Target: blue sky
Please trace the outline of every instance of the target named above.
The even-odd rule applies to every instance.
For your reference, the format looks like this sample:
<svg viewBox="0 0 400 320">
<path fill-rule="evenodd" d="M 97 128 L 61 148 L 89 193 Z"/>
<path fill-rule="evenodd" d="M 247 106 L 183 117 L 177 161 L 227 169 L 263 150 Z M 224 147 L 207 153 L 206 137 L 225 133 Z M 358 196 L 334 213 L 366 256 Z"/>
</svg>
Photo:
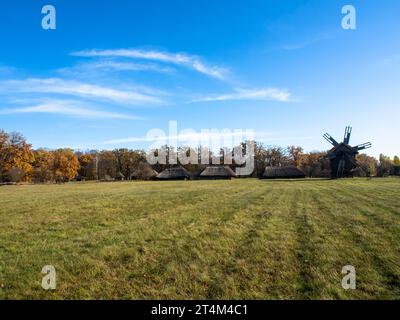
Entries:
<svg viewBox="0 0 400 320">
<path fill-rule="evenodd" d="M 44 1 L 17 0 L 0 2 L 0 129 L 22 132 L 35 147 L 61 147 L 111 149 L 115 147 L 146 148 L 150 142 L 143 139 L 150 129 L 159 128 L 168 132 L 169 120 L 177 121 L 179 130 L 190 128 L 196 131 L 203 129 L 253 129 L 257 139 L 269 145 L 302 145 L 307 151 L 330 148 L 321 135 L 326 132 L 341 140 L 346 125 L 353 126 L 352 145 L 372 141 L 374 147 L 367 152 L 373 155 L 384 153 L 391 156 L 399 154 L 400 82 L 400 4 L 398 0 L 328 1 L 315 0 L 247 1 L 100 1 L 91 0 Z M 57 30 L 43 30 L 41 26 L 41 7 L 46 4 L 53 4 L 57 11 Z M 346 4 L 352 4 L 357 10 L 357 30 L 344 30 L 341 26 L 341 8 Z"/>
</svg>

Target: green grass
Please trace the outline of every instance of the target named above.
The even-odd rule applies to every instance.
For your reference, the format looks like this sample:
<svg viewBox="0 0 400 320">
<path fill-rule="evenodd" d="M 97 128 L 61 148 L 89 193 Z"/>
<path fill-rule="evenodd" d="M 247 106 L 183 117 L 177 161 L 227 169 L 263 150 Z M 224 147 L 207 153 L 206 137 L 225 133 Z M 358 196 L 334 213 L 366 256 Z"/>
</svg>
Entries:
<svg viewBox="0 0 400 320">
<path fill-rule="evenodd" d="M 74 183 L 61 185 L 0 186 L 0 299 L 177 299 L 400 299 L 400 178 L 339 180 L 263 181 L 252 179 L 225 181 L 135 182 L 103 183 Z M 54 265 L 57 271 L 57 288 L 54 292 L 41 289 L 42 267 L 49 264 Z M 346 265 L 353 265 L 357 272 L 357 289 L 345 291 L 341 286 L 341 268 Z"/>
</svg>

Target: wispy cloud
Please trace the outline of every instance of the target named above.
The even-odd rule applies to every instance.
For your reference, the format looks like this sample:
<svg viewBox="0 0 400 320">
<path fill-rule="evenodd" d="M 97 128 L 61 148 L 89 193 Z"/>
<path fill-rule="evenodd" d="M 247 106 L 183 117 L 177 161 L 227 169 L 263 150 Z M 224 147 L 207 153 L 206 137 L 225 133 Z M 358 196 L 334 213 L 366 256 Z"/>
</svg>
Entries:
<svg viewBox="0 0 400 320">
<path fill-rule="evenodd" d="M 291 100 L 291 96 L 290 92 L 285 89 L 272 88 L 252 89 L 240 89 L 236 88 L 234 93 L 217 95 L 213 96 L 208 96 L 193 100 L 190 102 L 205 102 L 218 101 L 241 100 L 252 100 L 271 101 L 271 100 L 283 102 L 287 102 Z"/>
<path fill-rule="evenodd" d="M 12 92 L 33 93 L 48 93 L 70 95 L 88 98 L 105 99 L 118 103 L 135 104 L 159 104 L 163 103 L 163 100 L 159 98 L 148 94 L 131 91 L 125 91 L 113 88 L 74 81 L 60 79 L 58 78 L 47 78 L 43 79 L 33 78 L 21 80 L 9 80 L 0 82 L 0 91 L 8 93 Z"/>
<path fill-rule="evenodd" d="M 148 50 L 130 49 L 100 50 L 92 49 L 94 50 L 86 50 L 70 53 L 74 56 L 87 57 L 116 57 L 138 59 L 158 61 L 187 67 L 203 74 L 222 80 L 226 78 L 227 69 L 216 66 L 207 65 L 200 57 L 183 53 L 173 53 L 161 51 Z"/>
<path fill-rule="evenodd" d="M 269 146 L 273 146 L 283 141 L 302 141 L 314 139 L 315 137 L 310 136 L 294 135 L 292 133 L 277 131 L 272 132 L 248 130 L 231 130 L 227 129 L 217 130 L 202 130 L 198 132 L 188 129 L 184 130 L 176 135 L 163 135 L 161 129 L 156 129 L 157 134 L 154 135 L 150 134 L 146 136 L 136 136 L 124 138 L 108 140 L 99 143 L 96 145 L 115 145 L 115 146 L 133 143 L 141 143 L 150 144 L 150 148 L 165 146 L 163 145 L 187 146 L 195 148 L 201 145 L 202 146 L 217 151 L 221 148 L 232 148 L 245 141 L 257 141 L 265 143 Z"/>
<path fill-rule="evenodd" d="M 46 102 L 36 105 L 27 107 L 23 107 L 11 109 L 6 109 L 0 110 L 0 114 L 6 115 L 7 114 L 21 114 L 40 113 L 57 114 L 77 117 L 82 118 L 92 119 L 96 118 L 115 119 L 140 119 L 139 117 L 128 115 L 112 112 L 103 111 L 90 108 L 83 106 L 80 102 L 55 100 Z"/>
<path fill-rule="evenodd" d="M 322 41 L 328 40 L 333 38 L 333 35 L 329 33 L 323 33 L 315 36 L 311 38 L 304 40 L 287 44 L 283 45 L 281 49 L 287 50 L 289 51 L 302 49 L 309 46 Z"/>
<path fill-rule="evenodd" d="M 269 142 L 284 140 L 301 140 L 314 138 L 309 136 L 289 136 L 284 132 L 274 131 L 274 132 L 246 130 L 228 130 L 230 129 L 214 130 L 204 129 L 198 132 L 188 129 L 187 129 L 176 135 L 162 135 L 162 130 L 157 130 L 158 135 L 138 136 L 107 140 L 99 143 L 105 145 L 114 145 L 141 142 L 160 142 L 164 144 L 170 141 L 183 142 L 193 145 L 197 145 L 202 144 L 202 142 L 216 141 L 233 142 L 239 143 L 248 140 L 258 139 L 258 141 Z M 229 139 L 233 139 L 233 141 L 229 141 Z"/>
<path fill-rule="evenodd" d="M 172 73 L 176 70 L 174 68 L 167 66 L 161 66 L 155 63 L 137 63 L 122 61 L 116 61 L 106 59 L 108 60 L 102 60 L 90 62 L 79 63 L 75 66 L 59 69 L 58 72 L 65 75 L 73 76 L 86 75 L 94 73 L 96 76 L 100 72 L 109 72 L 116 71 L 114 72 L 127 71 L 138 72 L 145 71 L 161 73 Z"/>
<path fill-rule="evenodd" d="M 244 137 L 246 132 L 240 130 L 236 131 L 224 130 L 220 131 L 206 130 L 199 132 L 197 132 L 190 130 L 190 132 L 181 133 L 177 135 L 169 135 L 171 136 L 163 135 L 155 137 L 154 136 L 138 137 L 132 137 L 110 140 L 104 141 L 103 144 L 116 144 L 136 142 L 172 141 L 173 140 L 189 142 L 189 141 L 194 142 L 213 140 L 217 140 L 229 138 Z"/>
</svg>

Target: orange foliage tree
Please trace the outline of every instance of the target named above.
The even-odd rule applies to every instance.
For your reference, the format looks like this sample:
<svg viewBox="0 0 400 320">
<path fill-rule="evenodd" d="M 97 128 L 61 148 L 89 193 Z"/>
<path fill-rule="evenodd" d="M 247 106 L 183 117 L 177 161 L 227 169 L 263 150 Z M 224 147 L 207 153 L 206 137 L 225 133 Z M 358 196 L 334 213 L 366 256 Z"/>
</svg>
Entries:
<svg viewBox="0 0 400 320">
<path fill-rule="evenodd" d="M 13 181 L 11 182 L 28 181 L 31 179 L 32 169 L 32 164 L 34 160 L 34 156 L 31 145 L 27 143 L 25 138 L 21 134 L 14 132 L 8 134 L 4 131 L 0 130 L 0 179 L 4 181 Z"/>
<path fill-rule="evenodd" d="M 40 149 L 41 150 L 36 150 L 34 153 L 35 159 L 33 171 L 33 181 L 36 182 L 45 182 L 52 181 L 54 180 L 53 173 L 54 156 L 53 152 Z"/>
<path fill-rule="evenodd" d="M 80 164 L 79 175 L 84 178 L 86 179 L 93 180 L 97 179 L 96 158 L 96 154 L 92 153 L 83 153 L 78 155 L 78 159 Z"/>
<path fill-rule="evenodd" d="M 79 161 L 72 149 L 58 149 L 53 152 L 54 157 L 53 168 L 53 173 L 54 179 L 58 182 L 65 182 L 75 178 L 78 174 L 78 171 L 80 167 Z"/>
</svg>

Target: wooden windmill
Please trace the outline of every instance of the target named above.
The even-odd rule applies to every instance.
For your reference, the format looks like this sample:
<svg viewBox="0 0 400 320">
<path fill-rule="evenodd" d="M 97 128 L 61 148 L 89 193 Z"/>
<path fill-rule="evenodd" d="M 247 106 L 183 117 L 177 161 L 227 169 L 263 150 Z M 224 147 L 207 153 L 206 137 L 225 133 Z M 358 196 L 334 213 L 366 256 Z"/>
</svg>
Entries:
<svg viewBox="0 0 400 320">
<path fill-rule="evenodd" d="M 362 150 L 369 148 L 373 145 L 369 142 L 353 147 L 349 145 L 352 128 L 348 126 L 345 130 L 344 138 L 343 142 L 339 143 L 326 132 L 323 136 L 327 141 L 333 145 L 332 149 L 328 151 L 327 157 L 330 159 L 331 171 L 331 178 L 353 177 L 353 172 L 357 167 L 356 155 Z"/>
</svg>

